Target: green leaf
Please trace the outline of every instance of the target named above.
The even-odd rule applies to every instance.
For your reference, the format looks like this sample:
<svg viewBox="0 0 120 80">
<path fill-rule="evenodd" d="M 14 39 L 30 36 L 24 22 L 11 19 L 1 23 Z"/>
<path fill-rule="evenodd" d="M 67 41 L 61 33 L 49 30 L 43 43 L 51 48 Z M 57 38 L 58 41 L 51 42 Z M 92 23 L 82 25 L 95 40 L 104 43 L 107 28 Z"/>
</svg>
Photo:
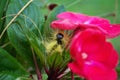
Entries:
<svg viewBox="0 0 120 80">
<path fill-rule="evenodd" d="M 42 64 L 46 63 L 45 62 L 45 48 L 41 40 L 39 39 L 41 38 L 39 38 L 32 32 L 26 27 L 22 27 L 23 31 L 25 34 L 30 44 L 35 51 L 39 58 Z"/>
<path fill-rule="evenodd" d="M 5 26 L 5 24 L 6 18 L 2 18 L 6 16 L 5 13 L 6 15 L 6 11 L 9 1 L 10 0 L 0 0 L 0 34 L 1 34 Z M 4 43 L 8 42 L 8 38 L 6 32 L 0 40 L 0 46 L 6 44 Z"/>
<path fill-rule="evenodd" d="M 119 65 L 116 69 L 116 70 L 118 74 L 118 78 L 120 79 L 120 67 Z"/>
<path fill-rule="evenodd" d="M 0 80 L 33 80 L 31 79 L 30 79 L 28 75 L 20 75 L 13 72 L 7 71 L 4 71 L 0 72 Z"/>
<path fill-rule="evenodd" d="M 69 61 L 68 59 L 64 58 L 63 57 L 60 53 L 56 52 L 52 54 L 51 54 L 47 57 L 47 61 L 48 65 L 47 65 L 49 69 L 49 73 L 50 73 L 48 76 L 48 78 L 53 75 L 54 75 L 54 74 L 59 76 L 64 73 L 64 72 L 67 68 L 67 65 Z M 62 80 L 64 80 L 63 78 Z M 67 80 L 66 78 L 65 80 Z"/>
<path fill-rule="evenodd" d="M 48 77 L 47 74 L 42 74 L 42 78 L 43 80 L 47 80 Z"/>
<path fill-rule="evenodd" d="M 0 2 L 0 33 L 1 33 L 4 27 L 5 19 L 1 19 L 1 18 L 5 16 L 6 9 L 8 5 L 9 0 L 1 0 Z"/>
<path fill-rule="evenodd" d="M 17 60 L 4 50 L 0 48 L 0 80 L 15 80 L 13 79 L 23 76 L 27 75 L 26 76 L 28 75 L 27 71 L 25 71 L 25 70 L 22 66 Z"/>
<path fill-rule="evenodd" d="M 23 12 L 18 16 L 12 24 L 11 26 L 10 24 L 8 31 L 7 29 L 9 39 L 13 46 L 16 50 L 19 56 L 22 58 L 23 62 L 27 62 L 27 64 L 32 65 L 33 65 L 33 62 L 31 49 L 28 41 L 25 35 L 21 29 L 20 27 L 23 26 L 23 27 L 27 25 L 27 26 L 30 30 L 30 31 L 34 32 L 37 36 L 39 36 L 38 34 L 40 31 L 44 22 L 44 17 L 41 12 L 39 8 L 38 8 L 36 4 L 35 6 L 34 0 L 31 4 L 30 3 L 28 7 L 27 5 L 27 9 L 26 7 Z M 22 7 L 26 5 L 26 3 L 30 0 L 10 0 L 9 5 L 7 10 L 7 14 L 5 15 L 14 15 L 18 13 Z M 7 17 L 6 22 L 6 24 L 8 24 L 14 16 L 10 16 L 12 17 Z"/>
<path fill-rule="evenodd" d="M 61 64 L 62 65 L 64 61 L 63 60 L 62 55 L 59 55 L 61 54 L 56 52 L 52 54 L 47 57 L 47 62 L 50 68 L 55 68 L 53 69 L 60 68 L 61 68 Z"/>
<path fill-rule="evenodd" d="M 3 16 L 4 9 L 6 4 L 6 1 L 5 0 L 1 0 L 0 5 L 0 19 L 1 21 L 1 17 Z"/>
<path fill-rule="evenodd" d="M 41 33 L 44 33 L 46 37 L 49 37 L 51 32 L 52 32 L 52 28 L 50 28 L 50 25 L 52 21 L 57 19 L 56 16 L 60 13 L 65 11 L 65 9 L 63 5 L 62 5 L 60 6 L 59 6 L 52 10 L 48 16 L 43 29 L 42 31 L 44 31 Z"/>
<path fill-rule="evenodd" d="M 24 61 L 26 60 L 27 62 L 27 64 L 31 64 L 32 66 L 33 62 L 32 55 L 31 51 L 30 46 L 25 37 L 22 33 L 20 33 L 19 29 L 20 29 L 18 25 L 14 24 L 12 24 L 10 29 L 9 27 L 8 33 L 9 39 L 16 50 L 17 52 L 16 56 L 18 54 L 20 58 Z"/>
</svg>

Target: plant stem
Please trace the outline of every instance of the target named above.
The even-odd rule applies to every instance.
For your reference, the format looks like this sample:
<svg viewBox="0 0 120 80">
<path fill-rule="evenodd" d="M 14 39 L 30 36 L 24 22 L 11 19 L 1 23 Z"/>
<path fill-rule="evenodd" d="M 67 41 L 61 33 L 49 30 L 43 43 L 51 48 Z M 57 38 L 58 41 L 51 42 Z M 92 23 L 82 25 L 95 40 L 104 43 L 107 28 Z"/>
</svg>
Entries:
<svg viewBox="0 0 120 80">
<path fill-rule="evenodd" d="M 32 50 L 34 63 L 35 65 L 35 69 L 37 74 L 38 80 L 42 80 L 42 76 L 40 71 L 38 67 L 38 66 L 35 55 L 33 49 L 34 48 L 31 48 Z"/>
<path fill-rule="evenodd" d="M 9 45 L 11 43 L 9 42 L 5 43 L 4 45 L 0 46 L 2 48 L 3 48 Z"/>
<path fill-rule="evenodd" d="M 72 71 L 71 72 L 71 80 L 74 80 L 74 75 Z"/>
<path fill-rule="evenodd" d="M 71 70 L 67 67 L 61 71 L 62 72 L 58 74 L 60 75 L 56 78 L 60 79 L 61 78 L 69 72 Z"/>
<path fill-rule="evenodd" d="M 49 75 L 49 73 L 48 69 L 44 66 L 44 69 L 47 75 Z"/>
</svg>

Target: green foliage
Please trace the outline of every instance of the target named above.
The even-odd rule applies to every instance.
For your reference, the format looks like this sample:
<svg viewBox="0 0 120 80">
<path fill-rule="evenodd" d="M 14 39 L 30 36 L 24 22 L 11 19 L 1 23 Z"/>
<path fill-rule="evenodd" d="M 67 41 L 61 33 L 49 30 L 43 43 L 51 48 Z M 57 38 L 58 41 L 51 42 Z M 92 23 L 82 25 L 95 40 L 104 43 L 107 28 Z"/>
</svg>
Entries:
<svg viewBox="0 0 120 80">
<path fill-rule="evenodd" d="M 118 68 L 116 68 L 116 70 L 118 74 L 118 79 L 120 79 L 120 64 Z"/>
<path fill-rule="evenodd" d="M 0 48 L 0 80 L 13 80 L 19 77 L 25 77 L 26 74 L 26 78 L 28 74 L 23 67 L 17 60 L 4 50 Z"/>
<path fill-rule="evenodd" d="M 31 31 L 37 34 L 38 34 L 38 32 L 36 28 L 34 26 L 35 23 L 39 29 L 40 29 L 43 24 L 44 20 L 44 16 L 43 18 L 42 14 L 37 6 L 33 3 L 31 3 L 22 13 L 22 14 L 18 16 L 18 17 L 14 22 L 9 28 L 8 31 L 7 29 L 9 39 L 13 46 L 17 51 L 18 55 L 22 58 L 23 58 L 23 60 L 27 61 L 28 65 L 31 64 L 29 65 L 33 65 L 32 55 L 31 50 L 29 43 L 26 38 L 23 32 L 20 27 L 23 26 L 23 27 L 27 25 L 27 26 L 30 30 Z M 7 10 L 7 14 L 5 15 L 14 15 L 18 13 L 18 11 L 30 0 L 11 0 Z M 6 21 L 6 23 L 7 25 L 14 16 L 10 16 L 12 17 L 8 17 Z M 34 24 L 32 22 L 33 20 Z M 16 6 L 18 7 L 13 7 Z"/>
<path fill-rule="evenodd" d="M 62 56 L 61 57 L 60 53 L 54 53 L 50 55 L 50 57 L 49 55 L 47 59 L 48 63 L 48 65 L 51 69 L 52 68 L 54 67 L 56 70 L 56 68 L 60 68 L 63 62 L 64 62 Z"/>
<path fill-rule="evenodd" d="M 43 41 L 39 39 L 34 33 L 29 30 L 31 29 L 29 29 L 25 26 L 23 27 L 22 28 L 24 33 L 27 38 L 27 39 L 31 46 L 35 51 L 37 55 L 37 57 L 38 55 L 40 59 L 42 64 L 46 63 L 45 62 L 45 50 L 44 46 L 42 42 Z"/>
<path fill-rule="evenodd" d="M 8 4 L 9 0 L 1 0 L 0 2 L 0 33 L 1 33 L 4 27 L 4 24 L 5 22 L 3 21 L 6 21 L 1 19 L 4 15 L 5 16 L 6 9 Z"/>
<path fill-rule="evenodd" d="M 6 18 L 4 18 L 6 15 L 6 10 L 8 6 L 9 0 L 1 0 L 0 3 L 0 35 L 3 30 L 5 26 L 5 24 Z M 7 34 L 3 34 L 5 35 L 0 39 L 0 46 L 7 42 L 8 40 Z"/>
</svg>

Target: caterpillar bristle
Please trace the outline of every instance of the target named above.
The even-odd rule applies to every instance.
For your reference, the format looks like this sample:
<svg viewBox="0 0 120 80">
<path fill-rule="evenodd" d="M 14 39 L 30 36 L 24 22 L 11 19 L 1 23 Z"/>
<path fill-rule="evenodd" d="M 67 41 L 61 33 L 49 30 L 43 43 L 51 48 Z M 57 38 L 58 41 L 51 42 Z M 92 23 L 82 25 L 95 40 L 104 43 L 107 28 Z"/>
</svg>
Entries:
<svg viewBox="0 0 120 80">
<path fill-rule="evenodd" d="M 54 54 L 52 53 L 57 52 L 61 54 L 62 54 L 63 50 L 65 49 L 67 44 L 68 44 L 69 40 L 68 36 L 62 31 L 55 30 L 57 31 L 54 32 L 50 34 L 53 36 L 48 37 L 50 38 L 45 41 L 46 52 L 49 54 Z"/>
</svg>

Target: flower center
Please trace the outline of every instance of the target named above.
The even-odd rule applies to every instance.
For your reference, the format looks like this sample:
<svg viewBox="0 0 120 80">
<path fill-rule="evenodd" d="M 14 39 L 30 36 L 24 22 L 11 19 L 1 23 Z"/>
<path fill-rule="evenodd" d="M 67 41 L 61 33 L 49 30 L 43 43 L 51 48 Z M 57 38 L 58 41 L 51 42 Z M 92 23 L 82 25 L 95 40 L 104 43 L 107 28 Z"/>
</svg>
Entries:
<svg viewBox="0 0 120 80">
<path fill-rule="evenodd" d="M 85 59 L 89 56 L 84 52 L 82 54 L 82 58 Z"/>
</svg>

